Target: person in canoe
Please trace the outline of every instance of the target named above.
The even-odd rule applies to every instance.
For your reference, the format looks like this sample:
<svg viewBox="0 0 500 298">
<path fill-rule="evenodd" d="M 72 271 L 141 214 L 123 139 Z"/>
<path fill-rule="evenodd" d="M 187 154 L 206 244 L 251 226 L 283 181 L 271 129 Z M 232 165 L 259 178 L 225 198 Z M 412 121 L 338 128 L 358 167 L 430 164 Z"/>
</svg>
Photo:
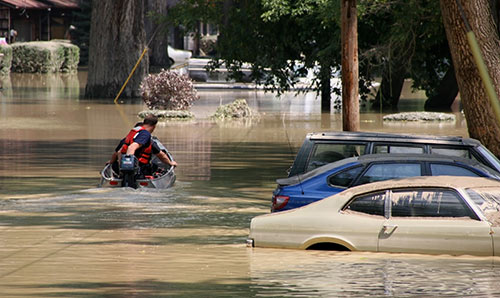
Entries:
<svg viewBox="0 0 500 298">
<path fill-rule="evenodd" d="M 153 175 L 155 169 L 154 165 L 150 162 L 153 154 L 157 156 L 160 161 L 171 166 L 175 167 L 179 164 L 169 158 L 165 148 L 157 139 L 151 136 L 151 134 L 155 128 L 158 120 L 156 116 L 152 115 L 147 115 L 143 122 L 136 123 L 133 129 L 120 142 L 108 163 L 112 164 L 113 171 L 118 174 L 119 170 L 119 166 L 118 161 L 120 156 L 127 155 L 133 155 L 137 158 L 139 167 L 139 176 L 148 176 Z"/>
</svg>

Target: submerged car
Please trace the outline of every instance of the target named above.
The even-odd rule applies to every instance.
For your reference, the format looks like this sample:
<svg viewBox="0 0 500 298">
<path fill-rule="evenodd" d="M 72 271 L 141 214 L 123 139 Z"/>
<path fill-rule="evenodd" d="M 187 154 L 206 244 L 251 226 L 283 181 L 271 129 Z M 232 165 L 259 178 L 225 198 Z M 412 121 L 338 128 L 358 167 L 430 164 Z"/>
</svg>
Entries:
<svg viewBox="0 0 500 298">
<path fill-rule="evenodd" d="M 305 139 L 301 147 L 289 172 L 288 177 L 307 172 L 329 163 L 346 158 L 369 154 L 386 154 L 390 153 L 415 154 L 436 154 L 466 158 L 475 160 L 499 172 L 500 172 L 500 161 L 485 147 L 477 140 L 470 138 L 466 138 L 450 136 L 425 136 L 402 134 L 397 134 L 366 132 L 320 132 L 307 134 Z"/>
<path fill-rule="evenodd" d="M 255 217 L 251 220 L 250 233 L 246 245 L 254 247 L 261 247 L 386 252 L 445 254 L 459 255 L 463 254 L 493 256 L 500 256 L 500 181 L 488 178 L 444 176 L 437 177 L 417 177 L 391 180 L 367 184 L 355 187 L 304 207 L 284 212 L 268 214 Z"/>
<path fill-rule="evenodd" d="M 373 182 L 405 177 L 446 175 L 455 176 L 490 177 L 500 180 L 500 173 L 476 161 L 465 158 L 425 154 L 373 154 L 350 158 L 334 162 L 311 171 L 291 177 L 277 180 L 278 185 L 273 194 L 271 212 L 288 210 L 303 206 L 343 191 L 351 187 Z"/>
</svg>

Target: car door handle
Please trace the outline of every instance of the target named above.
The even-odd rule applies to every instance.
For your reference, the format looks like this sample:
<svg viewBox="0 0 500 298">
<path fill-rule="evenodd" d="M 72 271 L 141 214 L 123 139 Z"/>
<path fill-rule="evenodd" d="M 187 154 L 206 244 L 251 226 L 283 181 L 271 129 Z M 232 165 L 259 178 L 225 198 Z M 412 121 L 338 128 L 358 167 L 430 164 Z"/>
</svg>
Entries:
<svg viewBox="0 0 500 298">
<path fill-rule="evenodd" d="M 398 226 L 399 225 L 388 224 L 384 224 L 383 227 L 386 230 L 395 230 Z"/>
</svg>

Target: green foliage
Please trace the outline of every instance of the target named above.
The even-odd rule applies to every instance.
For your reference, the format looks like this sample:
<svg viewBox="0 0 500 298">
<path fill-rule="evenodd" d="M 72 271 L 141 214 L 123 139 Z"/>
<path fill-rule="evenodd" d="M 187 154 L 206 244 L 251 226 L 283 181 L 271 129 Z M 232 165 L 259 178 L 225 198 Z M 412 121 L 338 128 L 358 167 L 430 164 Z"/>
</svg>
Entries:
<svg viewBox="0 0 500 298">
<path fill-rule="evenodd" d="M 79 60 L 82 65 L 87 65 L 88 63 L 89 48 L 90 32 L 92 1 L 90 0 L 80 0 L 79 3 L 80 10 L 73 11 L 73 22 L 74 30 L 71 31 L 72 40 L 71 41 L 80 48 L 80 55 Z"/>
<path fill-rule="evenodd" d="M 215 59 L 209 64 L 209 69 L 214 70 L 224 64 L 231 72 L 230 78 L 239 80 L 244 77 L 241 69 L 244 63 L 251 63 L 251 78 L 271 90 L 282 92 L 297 86 L 298 78 L 305 75 L 307 71 L 313 69 L 317 77 L 309 87 L 317 92 L 341 65 L 340 14 L 341 0 L 263 0 L 257 1 L 235 0 L 227 2 L 232 5 L 224 7 L 224 1 L 190 0 L 181 2 L 165 20 L 175 25 L 182 25 L 188 30 L 195 30 L 198 20 L 218 24 L 220 33 L 217 46 Z M 367 94 L 372 80 L 395 69 L 402 69 L 408 77 L 413 78 L 415 87 L 423 88 L 431 95 L 451 62 L 440 14 L 439 1 L 419 0 L 358 0 L 358 29 L 360 94 Z M 341 91 L 337 88 L 333 88 L 336 93 Z"/>
<path fill-rule="evenodd" d="M 80 55 L 80 51 L 79 47 L 76 46 L 71 44 L 65 43 L 59 43 L 62 48 L 64 52 L 64 61 L 60 69 L 60 71 L 65 72 L 76 72 L 79 63 Z"/>
<path fill-rule="evenodd" d="M 0 45 L 0 53 L 4 56 L 0 58 L 0 75 L 6 75 L 10 73 L 11 66 L 12 62 L 12 47 L 9 45 Z"/>
<path fill-rule="evenodd" d="M 61 71 L 66 72 L 75 71 L 78 64 L 78 55 L 79 51 L 77 47 L 66 42 L 54 40 L 56 41 L 43 41 L 16 43 L 12 44 L 12 66 L 11 68 L 13 72 L 18 72 L 33 73 L 37 72 L 42 73 L 57 72 Z"/>
<path fill-rule="evenodd" d="M 183 0 L 185 1 L 180 1 L 173 6 L 169 8 L 167 16 L 155 14 L 150 14 L 149 17 L 152 17 L 155 22 L 160 23 L 165 23 L 172 26 L 176 26 L 181 29 L 185 33 L 189 33 L 193 32 L 198 35 L 199 34 L 198 29 L 199 22 L 218 24 L 222 22 L 222 13 L 224 4 L 224 0 Z"/>
<path fill-rule="evenodd" d="M 451 60 L 440 12 L 439 1 L 413 0 L 399 0 L 395 1 L 383 0 L 364 0 L 359 2 L 358 10 L 360 14 L 359 27 L 358 25 L 360 56 L 360 72 L 367 78 L 379 76 L 384 72 L 390 73 L 397 69 L 403 69 L 407 77 L 413 79 L 414 87 L 426 90 L 428 95 L 432 94 L 438 86 L 440 81 L 450 64 Z"/>
</svg>

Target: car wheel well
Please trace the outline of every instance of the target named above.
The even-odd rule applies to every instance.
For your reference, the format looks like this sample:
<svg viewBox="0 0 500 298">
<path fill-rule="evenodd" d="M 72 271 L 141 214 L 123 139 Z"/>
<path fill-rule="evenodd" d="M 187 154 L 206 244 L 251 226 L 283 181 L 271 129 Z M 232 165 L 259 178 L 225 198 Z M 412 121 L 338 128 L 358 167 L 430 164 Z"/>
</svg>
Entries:
<svg viewBox="0 0 500 298">
<path fill-rule="evenodd" d="M 328 242 L 323 242 L 319 243 L 316 243 L 305 249 L 310 250 L 321 250 L 340 251 L 350 251 L 350 249 L 340 244 Z"/>
</svg>

